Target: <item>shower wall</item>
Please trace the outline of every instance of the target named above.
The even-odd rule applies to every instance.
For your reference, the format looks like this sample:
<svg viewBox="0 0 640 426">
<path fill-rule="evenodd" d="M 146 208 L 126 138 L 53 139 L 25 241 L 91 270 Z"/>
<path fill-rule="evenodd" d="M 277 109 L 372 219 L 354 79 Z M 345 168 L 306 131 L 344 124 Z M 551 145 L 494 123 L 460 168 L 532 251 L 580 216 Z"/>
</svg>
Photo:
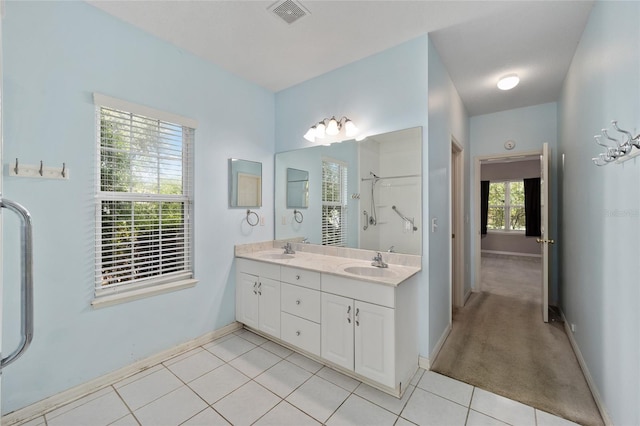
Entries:
<svg viewBox="0 0 640 426">
<path fill-rule="evenodd" d="M 360 195 L 359 230 L 361 248 L 375 250 L 386 251 L 393 247 L 394 251 L 411 254 L 421 254 L 421 237 L 422 233 L 421 212 L 421 157 L 414 154 L 420 151 L 420 142 L 413 138 L 400 136 L 392 141 L 367 140 L 359 146 Z M 369 224 L 365 231 L 365 211 L 371 216 L 375 210 L 376 224 Z M 381 178 L 374 184 L 373 203 L 371 197 L 371 187 L 374 182 L 370 173 L 373 173 Z M 402 219 L 392 208 L 393 206 L 407 218 L 413 220 L 414 226 Z"/>
</svg>

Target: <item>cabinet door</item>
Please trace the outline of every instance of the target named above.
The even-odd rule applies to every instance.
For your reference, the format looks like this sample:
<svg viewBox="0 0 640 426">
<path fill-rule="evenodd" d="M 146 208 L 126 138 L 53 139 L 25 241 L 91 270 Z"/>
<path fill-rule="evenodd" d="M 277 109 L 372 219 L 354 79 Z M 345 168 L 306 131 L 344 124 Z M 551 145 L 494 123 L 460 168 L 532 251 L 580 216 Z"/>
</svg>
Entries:
<svg viewBox="0 0 640 426">
<path fill-rule="evenodd" d="M 354 317 L 355 331 L 355 372 L 390 387 L 395 387 L 395 343 L 394 310 L 392 309 L 355 300 L 355 313 Z"/>
<path fill-rule="evenodd" d="M 259 280 L 257 276 L 239 272 L 236 285 L 236 320 L 251 327 L 258 328 L 258 316 L 259 308 L 258 304 L 259 300 L 257 290 L 257 286 Z"/>
<path fill-rule="evenodd" d="M 259 305 L 258 316 L 259 314 L 258 328 L 262 331 L 280 339 L 280 320 L 281 316 L 280 301 L 280 282 L 272 279 L 260 277 L 258 285 Z"/>
<path fill-rule="evenodd" d="M 321 331 L 321 351 L 322 357 L 345 368 L 352 370 L 354 369 L 354 303 L 352 299 L 347 298 L 325 293 L 323 293 L 321 302 L 322 306 Z"/>
</svg>

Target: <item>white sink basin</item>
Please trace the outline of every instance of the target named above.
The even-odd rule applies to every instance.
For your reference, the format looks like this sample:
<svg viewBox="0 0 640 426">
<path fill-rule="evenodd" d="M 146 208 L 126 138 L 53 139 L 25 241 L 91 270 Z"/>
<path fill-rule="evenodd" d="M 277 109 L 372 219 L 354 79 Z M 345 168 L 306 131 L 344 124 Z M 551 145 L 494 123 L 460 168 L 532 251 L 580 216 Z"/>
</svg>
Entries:
<svg viewBox="0 0 640 426">
<path fill-rule="evenodd" d="M 397 275 L 394 271 L 387 268 L 380 268 L 372 266 L 351 266 L 343 269 L 343 271 L 352 274 L 361 276 L 374 277 L 393 277 Z"/>
</svg>

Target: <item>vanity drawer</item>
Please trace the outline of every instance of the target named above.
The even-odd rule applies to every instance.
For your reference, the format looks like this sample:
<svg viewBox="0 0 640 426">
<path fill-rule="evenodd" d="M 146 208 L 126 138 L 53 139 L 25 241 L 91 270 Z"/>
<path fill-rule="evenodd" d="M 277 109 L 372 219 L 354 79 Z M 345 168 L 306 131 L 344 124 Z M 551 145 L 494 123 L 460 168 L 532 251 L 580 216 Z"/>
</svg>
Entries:
<svg viewBox="0 0 640 426">
<path fill-rule="evenodd" d="M 316 323 L 282 312 L 281 315 L 281 338 L 282 340 L 314 355 L 320 356 L 320 325 Z"/>
<path fill-rule="evenodd" d="M 320 295 L 319 291 L 298 286 L 285 283 L 281 283 L 281 307 L 282 311 L 319 323 L 321 315 Z"/>
<path fill-rule="evenodd" d="M 311 271 L 297 268 L 285 267 L 281 267 L 281 281 L 305 287 L 317 290 L 320 290 L 320 272 Z"/>
<path fill-rule="evenodd" d="M 245 273 L 262 277 L 269 278 L 280 281 L 280 265 L 272 264 L 250 260 L 242 258 L 236 258 L 236 273 Z"/>
</svg>

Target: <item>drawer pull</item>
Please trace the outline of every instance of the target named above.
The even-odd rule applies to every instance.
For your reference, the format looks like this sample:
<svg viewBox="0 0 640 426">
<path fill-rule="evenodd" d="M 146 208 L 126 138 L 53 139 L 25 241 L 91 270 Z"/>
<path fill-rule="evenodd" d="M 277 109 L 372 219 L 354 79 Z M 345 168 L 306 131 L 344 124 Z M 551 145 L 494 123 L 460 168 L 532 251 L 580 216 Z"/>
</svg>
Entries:
<svg viewBox="0 0 640 426">
<path fill-rule="evenodd" d="M 301 302 L 298 298 L 296 301 L 296 305 L 300 305 L 301 303 Z"/>
<path fill-rule="evenodd" d="M 300 336 L 301 335 L 301 331 L 297 330 L 299 331 L 296 331 L 296 336 Z"/>
</svg>

